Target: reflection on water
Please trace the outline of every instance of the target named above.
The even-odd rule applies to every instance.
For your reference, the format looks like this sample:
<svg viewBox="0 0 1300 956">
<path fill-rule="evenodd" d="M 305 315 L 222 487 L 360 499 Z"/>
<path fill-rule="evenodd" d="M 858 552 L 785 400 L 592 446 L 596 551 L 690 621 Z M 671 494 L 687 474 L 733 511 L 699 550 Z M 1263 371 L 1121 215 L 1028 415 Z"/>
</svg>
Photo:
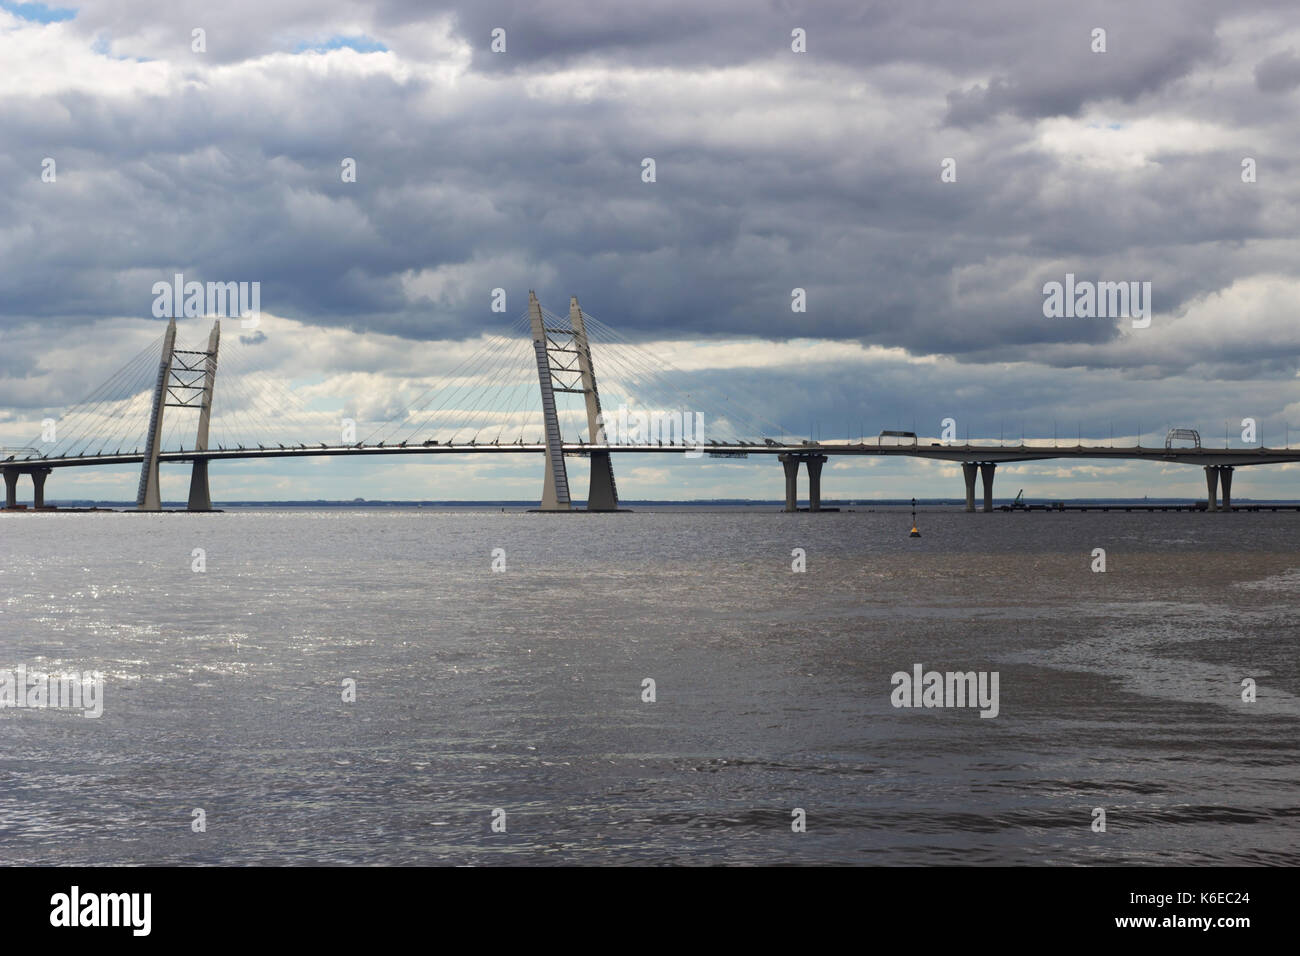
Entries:
<svg viewBox="0 0 1300 956">
<path fill-rule="evenodd" d="M 755 511 L 562 516 L 422 511 L 233 512 L 222 515 L 19 515 L 0 520 L 0 670 L 23 664 L 36 673 L 101 670 L 107 680 L 102 718 L 28 709 L 0 711 L 0 860 L 42 863 L 1297 863 L 1297 770 L 1298 514 L 920 514 L 924 538 L 909 540 L 906 511 L 787 515 Z M 890 675 L 917 663 L 938 670 L 1000 671 L 1000 716 L 988 721 L 972 709 L 892 709 Z M 1094 547 L 1107 549 L 1107 574 L 1089 571 Z M 808 832 L 791 833 L 792 808 L 807 810 Z M 807 550 L 807 573 L 791 573 L 792 548 Z M 190 832 L 191 809 L 206 810 L 207 833 Z M 1092 809 L 1106 808 L 1108 832 L 1091 832 Z M 492 809 L 507 811 L 507 833 L 491 832 Z M 206 550 L 206 573 L 191 572 L 191 550 Z M 491 572 L 491 549 L 506 550 L 506 572 Z M 1256 702 L 1241 701 L 1244 678 L 1257 683 Z M 642 702 L 643 679 L 655 680 L 656 701 Z M 356 680 L 356 702 L 343 702 L 343 680 Z"/>
</svg>

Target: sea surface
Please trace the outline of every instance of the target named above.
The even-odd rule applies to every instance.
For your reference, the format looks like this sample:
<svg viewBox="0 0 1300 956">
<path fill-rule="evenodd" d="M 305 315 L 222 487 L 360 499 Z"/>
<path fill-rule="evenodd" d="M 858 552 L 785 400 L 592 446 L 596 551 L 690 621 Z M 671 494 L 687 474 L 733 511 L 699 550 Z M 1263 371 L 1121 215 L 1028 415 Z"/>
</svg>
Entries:
<svg viewBox="0 0 1300 956">
<path fill-rule="evenodd" d="M 787 515 L 766 508 L 557 515 L 425 509 L 0 515 L 0 670 L 25 666 L 30 673 L 103 672 L 104 714 L 21 708 L 0 709 L 0 864 L 1053 864 L 1300 864 L 1300 514 L 992 513 L 922 510 L 917 540 L 906 509 Z M 970 707 L 895 708 L 891 675 L 923 669 L 999 673 L 999 710 L 993 719 Z M 792 571 L 794 549 L 804 549 L 806 571 Z M 1096 548 L 1105 549 L 1106 572 L 1093 572 Z M 1256 700 L 1243 701 L 1244 680 L 1255 681 Z"/>
</svg>

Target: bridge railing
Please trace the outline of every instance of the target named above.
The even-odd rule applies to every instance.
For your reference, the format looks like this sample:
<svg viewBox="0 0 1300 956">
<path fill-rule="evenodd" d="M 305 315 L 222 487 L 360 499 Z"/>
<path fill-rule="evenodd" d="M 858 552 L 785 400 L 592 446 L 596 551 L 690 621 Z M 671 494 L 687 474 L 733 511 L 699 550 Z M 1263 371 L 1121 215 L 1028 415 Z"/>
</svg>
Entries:
<svg viewBox="0 0 1300 956">
<path fill-rule="evenodd" d="M 21 460 L 41 457 L 41 452 L 39 449 L 27 446 L 0 446 L 0 461 L 15 460 Z"/>
</svg>

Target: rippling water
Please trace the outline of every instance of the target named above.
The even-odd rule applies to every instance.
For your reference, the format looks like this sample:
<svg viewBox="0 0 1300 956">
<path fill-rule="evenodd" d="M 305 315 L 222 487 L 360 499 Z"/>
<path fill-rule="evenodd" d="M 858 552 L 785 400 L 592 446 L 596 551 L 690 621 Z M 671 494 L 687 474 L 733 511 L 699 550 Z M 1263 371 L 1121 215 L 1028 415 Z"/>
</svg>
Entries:
<svg viewBox="0 0 1300 956">
<path fill-rule="evenodd" d="M 0 516 L 0 668 L 105 673 L 104 716 L 26 709 L 0 710 L 0 861 L 7 863 L 884 863 L 1300 863 L 1300 688 L 1296 668 L 1300 618 L 1300 514 L 921 514 L 922 539 L 909 539 L 905 510 L 793 516 L 765 511 L 552 515 L 422 510 Z M 913 667 L 1000 672 L 1000 715 L 982 720 L 975 709 L 894 709 L 890 674 Z M 791 573 L 792 548 L 807 550 L 807 573 Z M 1096 547 L 1107 549 L 1107 574 L 1089 571 Z M 807 811 L 807 833 L 791 832 L 794 807 Z M 1240 700 L 1245 677 L 1258 681 L 1258 701 Z M 192 809 L 205 809 L 207 832 L 191 832 Z M 1091 831 L 1094 807 L 1106 809 L 1107 832 Z M 505 809 L 507 832 L 491 832 L 493 809 Z M 641 702 L 643 678 L 656 681 L 656 702 Z M 491 572 L 492 549 L 504 548 L 506 571 Z M 206 572 L 192 572 L 193 548 L 205 549 Z M 356 680 L 356 703 L 341 700 L 344 679 Z"/>
</svg>

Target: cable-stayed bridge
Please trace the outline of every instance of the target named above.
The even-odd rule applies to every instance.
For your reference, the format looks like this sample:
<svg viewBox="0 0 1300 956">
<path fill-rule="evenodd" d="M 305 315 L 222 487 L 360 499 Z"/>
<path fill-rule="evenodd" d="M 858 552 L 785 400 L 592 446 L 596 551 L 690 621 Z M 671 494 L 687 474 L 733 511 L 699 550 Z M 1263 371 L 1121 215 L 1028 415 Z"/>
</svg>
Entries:
<svg viewBox="0 0 1300 956">
<path fill-rule="evenodd" d="M 1082 445 L 924 442 L 909 432 L 884 432 L 870 439 L 821 442 L 794 436 L 755 412 L 756 401 L 701 390 L 682 395 L 680 374 L 662 359 L 586 313 L 572 297 L 567 317 L 550 313 L 530 291 L 528 310 L 505 333 L 486 337 L 481 347 L 421 392 L 360 432 L 355 420 L 312 409 L 283 380 L 258 371 L 250 347 L 222 348 L 220 320 L 197 348 L 178 347 L 176 321 L 90 395 L 47 424 L 48 432 L 20 447 L 0 449 L 7 508 L 16 508 L 19 477 L 31 477 L 34 507 L 43 508 L 45 481 L 55 468 L 139 464 L 138 510 L 161 511 L 160 466 L 190 465 L 189 511 L 211 511 L 209 466 L 226 460 L 409 455 L 543 455 L 541 511 L 570 511 L 579 500 L 570 487 L 566 458 L 584 457 L 590 465 L 587 511 L 614 511 L 620 506 L 613 456 L 644 454 L 723 458 L 776 457 L 784 469 L 786 510 L 796 510 L 799 467 L 807 469 L 809 510 L 820 510 L 820 474 L 830 456 L 910 456 L 961 463 L 968 511 L 976 511 L 976 478 L 981 478 L 984 511 L 991 511 L 997 464 L 1052 459 L 1140 460 L 1198 465 L 1205 469 L 1209 510 L 1231 507 L 1231 478 L 1236 467 L 1300 461 L 1300 448 L 1202 448 L 1199 433 L 1184 429 L 1171 430 L 1164 447 Z M 1174 440 L 1192 441 L 1192 447 L 1174 447 Z"/>
</svg>

